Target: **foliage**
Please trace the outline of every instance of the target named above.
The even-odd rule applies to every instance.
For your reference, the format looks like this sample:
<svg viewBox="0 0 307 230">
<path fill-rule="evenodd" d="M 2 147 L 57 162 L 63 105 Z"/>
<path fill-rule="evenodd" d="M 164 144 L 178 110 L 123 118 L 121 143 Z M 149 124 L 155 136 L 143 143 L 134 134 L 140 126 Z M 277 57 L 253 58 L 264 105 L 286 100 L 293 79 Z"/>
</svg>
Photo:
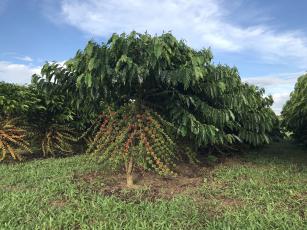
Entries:
<svg viewBox="0 0 307 230">
<path fill-rule="evenodd" d="M 44 126 L 48 126 L 57 123 L 65 123 L 73 121 L 75 114 L 74 109 L 70 105 L 69 100 L 68 102 L 64 95 L 56 93 L 49 93 L 47 94 L 34 84 L 30 86 L 28 90 L 32 92 L 35 96 L 37 98 L 35 106 L 30 108 L 27 113 L 27 121 L 40 127 Z"/>
<path fill-rule="evenodd" d="M 51 124 L 55 122 L 65 123 L 68 122 L 75 128 L 81 131 L 85 129 L 90 125 L 91 121 L 97 118 L 104 107 L 100 99 L 88 101 L 80 95 L 75 89 L 76 83 L 73 81 L 72 74 L 67 71 L 66 67 L 56 63 L 46 63 L 41 70 L 41 74 L 45 77 L 43 79 L 38 75 L 34 74 L 32 78 L 32 84 L 39 94 L 42 99 L 43 105 L 48 110 L 44 113 L 50 116 L 45 120 L 49 121 L 52 120 Z"/>
<path fill-rule="evenodd" d="M 31 145 L 35 148 L 36 143 L 40 146 L 44 156 L 49 155 L 54 155 L 57 153 L 67 153 L 72 152 L 72 141 L 75 139 L 72 135 L 72 128 L 69 127 L 75 118 L 75 114 L 73 109 L 63 95 L 59 94 L 47 94 L 39 88 L 35 84 L 27 86 L 22 86 L 6 83 L 0 83 L 0 90 L 1 94 L 0 99 L 0 118 L 6 122 L 5 119 L 11 119 L 18 116 L 19 123 L 26 127 L 22 132 L 26 132 L 27 129 L 27 135 L 32 137 Z"/>
<path fill-rule="evenodd" d="M 54 64 L 44 66 L 43 78 L 38 77 L 40 84 L 50 84 L 51 82 L 63 91 L 69 91 L 73 102 L 77 104 L 92 101 L 112 102 L 120 106 L 130 100 L 135 100 L 159 113 L 178 127 L 178 134 L 195 142 L 200 146 L 230 144 L 239 140 L 252 145 L 259 145 L 270 142 L 268 135 L 273 126 L 273 122 L 277 119 L 270 107 L 273 102 L 271 97 L 264 97 L 264 90 L 241 82 L 237 69 L 221 65 L 216 66 L 211 63 L 212 57 L 210 50 L 205 49 L 197 51 L 189 47 L 182 41 L 178 41 L 169 33 L 153 37 L 147 34 L 140 34 L 133 32 L 129 35 L 120 35 L 114 34 L 107 43 L 100 45 L 90 41 L 83 51 L 78 51 L 75 57 L 67 62 L 65 68 Z M 87 103 L 90 108 L 93 103 Z"/>
<path fill-rule="evenodd" d="M 276 116 L 270 107 L 273 102 L 271 97 L 264 98 L 264 90 L 241 83 L 237 70 L 226 66 L 211 66 L 208 71 L 208 75 L 196 86 L 192 86 L 188 92 L 180 92 L 178 89 L 174 97 L 176 103 L 172 103 L 166 98 L 164 98 L 165 104 L 169 106 L 170 116 L 173 121 L 179 126 L 178 130 L 182 136 L 187 136 L 191 139 L 196 141 L 199 146 L 232 144 L 238 141 L 256 146 L 269 142 L 268 135 L 272 129 Z M 214 78 L 216 74 L 220 78 Z"/>
<path fill-rule="evenodd" d="M 303 143 L 307 145 L 307 74 L 302 75 L 304 76 L 299 77 L 295 86 L 294 90 L 291 94 L 289 99 L 284 106 L 281 114 L 283 119 L 283 124 L 289 131 L 293 132 L 294 138 Z"/>
<path fill-rule="evenodd" d="M 16 120 L 2 120 L 4 121 L 0 121 L 0 152 L 1 154 L 0 161 L 4 160 L 6 158 L 7 154 L 10 154 L 13 159 L 16 160 L 21 160 L 21 158 L 20 154 L 16 151 L 16 147 L 22 148 L 23 149 L 31 153 L 31 149 L 29 148 L 29 144 L 26 140 L 26 131 L 23 129 L 16 127 L 15 122 L 16 124 Z"/>
<path fill-rule="evenodd" d="M 72 121 L 77 120 L 75 116 L 75 112 L 71 105 L 66 99 L 64 95 L 60 94 L 52 93 L 47 94 L 34 84 L 29 87 L 29 89 L 37 98 L 36 106 L 32 107 L 27 114 L 27 121 L 31 128 L 33 133 L 34 144 L 39 145 L 44 157 L 50 155 L 54 156 L 56 155 L 71 154 L 73 151 L 73 145 L 76 138 L 75 128 L 73 127 L 79 125 Z"/>
<path fill-rule="evenodd" d="M 38 99 L 34 93 L 29 90 L 27 86 L 22 86 L 8 83 L 0 82 L 0 118 L 5 118 L 20 117 L 27 113 L 30 109 L 34 107 L 38 100 Z"/>
</svg>

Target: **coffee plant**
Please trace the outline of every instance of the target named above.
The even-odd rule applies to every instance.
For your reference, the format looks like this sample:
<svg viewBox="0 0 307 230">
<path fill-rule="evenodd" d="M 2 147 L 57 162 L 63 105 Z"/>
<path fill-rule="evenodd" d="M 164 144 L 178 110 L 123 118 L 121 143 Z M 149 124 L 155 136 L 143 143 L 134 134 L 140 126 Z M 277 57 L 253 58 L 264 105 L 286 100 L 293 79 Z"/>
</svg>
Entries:
<svg viewBox="0 0 307 230">
<path fill-rule="evenodd" d="M 103 153 L 100 158 L 101 161 L 110 160 L 113 167 L 120 166 L 124 164 L 127 176 L 127 186 L 133 186 L 133 180 L 132 175 L 133 169 L 137 166 L 147 169 L 151 169 L 162 175 L 173 175 L 175 174 L 171 169 L 174 165 L 172 161 L 175 157 L 174 152 L 175 145 L 171 138 L 167 133 L 163 127 L 168 126 L 169 129 L 173 126 L 158 115 L 146 107 L 135 109 L 136 103 L 130 103 L 115 111 L 110 111 L 104 115 L 100 123 L 99 122 L 100 127 L 94 139 L 87 150 L 88 153 L 92 153 L 96 155 Z"/>
<path fill-rule="evenodd" d="M 41 148 L 44 156 L 52 155 L 55 156 L 59 154 L 63 155 L 72 154 L 73 152 L 73 145 L 76 139 L 76 135 L 73 129 L 65 125 L 51 124 L 53 125 L 48 126 L 46 129 L 45 133 L 43 133 L 41 141 Z"/>
<path fill-rule="evenodd" d="M 36 96 L 39 100 L 36 105 L 38 105 L 28 110 L 27 116 L 27 120 L 32 131 L 33 135 L 33 139 L 36 144 L 41 147 L 38 149 L 41 150 L 44 157 L 48 156 L 65 155 L 73 153 L 73 146 L 76 139 L 76 132 L 74 126 L 73 120 L 76 119 L 74 111 L 63 95 L 59 94 L 50 94 L 46 95 L 36 86 L 32 86 L 32 91 L 35 92 Z"/>
<path fill-rule="evenodd" d="M 12 119 L 10 118 L 22 117 L 30 110 L 28 109 L 32 109 L 38 104 L 36 103 L 40 100 L 36 97 L 36 94 L 30 90 L 28 86 L 22 86 L 8 83 L 0 82 L 0 118 L 4 119 L 7 118 Z"/>
<path fill-rule="evenodd" d="M 75 57 L 66 62 L 64 66 L 53 63 L 48 63 L 43 67 L 41 76 L 35 76 L 36 82 L 47 94 L 56 92 L 65 95 L 73 105 L 85 114 L 98 114 L 99 109 L 102 113 L 108 104 L 114 106 L 117 119 L 114 128 L 109 122 L 107 127 L 99 130 L 89 151 L 102 152 L 107 159 L 116 159 L 116 162 L 126 162 L 126 173 L 130 162 L 137 162 L 136 157 L 144 154 L 131 155 L 127 158 L 123 157 L 128 148 L 128 154 L 131 146 L 138 146 L 140 152 L 142 148 L 154 154 L 161 163 L 161 168 L 157 162 L 151 166 L 156 165 L 161 172 L 166 172 L 169 162 L 162 158 L 165 148 L 173 161 L 175 154 L 170 139 L 161 140 L 160 148 L 150 151 L 155 142 L 150 142 L 146 128 L 156 135 L 160 134 L 165 137 L 168 133 L 163 126 L 152 124 L 158 124 L 155 119 L 148 119 L 153 113 L 158 114 L 161 119 L 175 127 L 174 139 L 184 139 L 197 149 L 209 146 L 227 146 L 237 143 L 258 146 L 270 142 L 269 135 L 277 118 L 270 107 L 273 102 L 272 98 L 264 96 L 264 90 L 242 82 L 237 69 L 223 65 L 213 65 L 212 56 L 210 49 L 194 50 L 183 41 L 179 41 L 170 33 L 154 36 L 133 32 L 129 34 L 114 34 L 107 42 L 100 45 L 91 40 L 83 51 L 78 51 Z M 113 157 L 115 152 L 120 154 Z"/>
<path fill-rule="evenodd" d="M 296 84 L 293 92 L 291 93 L 290 98 L 286 103 L 281 113 L 283 121 L 283 125 L 290 131 L 293 132 L 293 137 L 297 140 L 307 145 L 307 74 L 302 75 L 304 76 L 299 77 Z"/>
</svg>

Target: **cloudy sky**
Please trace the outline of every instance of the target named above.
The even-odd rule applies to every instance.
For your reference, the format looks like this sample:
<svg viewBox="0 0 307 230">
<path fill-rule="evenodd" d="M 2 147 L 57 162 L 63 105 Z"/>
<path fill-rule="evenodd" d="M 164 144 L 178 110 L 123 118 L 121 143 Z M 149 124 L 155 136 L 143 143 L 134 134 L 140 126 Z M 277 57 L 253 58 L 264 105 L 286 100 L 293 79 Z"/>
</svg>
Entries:
<svg viewBox="0 0 307 230">
<path fill-rule="evenodd" d="M 237 66 L 243 80 L 260 86 L 266 89 L 267 94 L 272 94 L 275 100 L 274 109 L 278 114 L 293 88 L 297 77 L 307 70 L 307 15 L 307 0 L 231 0 L 115 0 L 0 0 L 0 81 L 4 81 L 24 84 L 29 82 L 32 74 L 39 71 L 41 65 L 46 61 L 56 61 L 61 62 L 73 56 L 78 49 L 82 49 L 90 38 L 99 42 L 104 41 L 114 32 L 129 32 L 133 30 L 155 34 L 159 34 L 164 31 L 172 31 L 177 38 L 186 40 L 188 44 L 197 49 L 210 46 L 214 54 L 214 62 Z"/>
</svg>

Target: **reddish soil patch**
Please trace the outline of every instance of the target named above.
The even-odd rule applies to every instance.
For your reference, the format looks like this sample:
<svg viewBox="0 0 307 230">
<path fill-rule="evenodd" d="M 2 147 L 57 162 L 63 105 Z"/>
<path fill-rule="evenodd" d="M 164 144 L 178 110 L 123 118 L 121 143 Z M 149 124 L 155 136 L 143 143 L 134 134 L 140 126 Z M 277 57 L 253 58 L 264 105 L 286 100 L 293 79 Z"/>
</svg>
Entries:
<svg viewBox="0 0 307 230">
<path fill-rule="evenodd" d="M 98 172 L 93 172 L 82 175 L 75 175 L 74 179 L 80 186 L 80 188 L 89 189 L 92 191 L 101 193 L 107 196 L 116 196 L 122 200 L 129 201 L 138 202 L 142 200 L 153 201 L 159 199 L 170 199 L 177 195 L 184 194 L 190 194 L 195 193 L 197 189 L 203 182 L 203 178 L 211 172 L 207 167 L 197 165 L 185 164 L 179 164 L 175 170 L 179 175 L 175 177 L 163 177 L 151 172 L 138 171 L 134 175 L 134 180 L 136 185 L 136 189 L 128 189 L 126 185 L 126 178 L 124 173 L 118 174 L 105 174 Z"/>
</svg>

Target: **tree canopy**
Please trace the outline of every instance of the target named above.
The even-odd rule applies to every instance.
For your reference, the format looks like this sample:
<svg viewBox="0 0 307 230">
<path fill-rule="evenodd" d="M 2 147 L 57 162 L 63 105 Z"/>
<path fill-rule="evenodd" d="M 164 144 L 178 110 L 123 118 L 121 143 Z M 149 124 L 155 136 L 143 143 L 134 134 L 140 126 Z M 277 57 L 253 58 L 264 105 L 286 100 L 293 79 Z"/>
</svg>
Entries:
<svg viewBox="0 0 307 230">
<path fill-rule="evenodd" d="M 281 114 L 283 119 L 283 123 L 289 130 L 293 132 L 294 137 L 299 141 L 304 142 L 307 146 L 307 74 L 305 74 L 298 78 L 298 79 L 293 92 L 291 93 L 290 98 L 286 103 L 283 109 Z"/>
<path fill-rule="evenodd" d="M 154 36 L 133 32 L 129 34 L 114 34 L 107 42 L 100 45 L 91 40 L 83 51 L 78 51 L 75 57 L 66 62 L 65 67 L 57 64 L 46 64 L 42 70 L 42 76 L 36 76 L 36 82 L 47 90 L 53 85 L 52 90 L 60 90 L 68 94 L 75 105 L 88 113 L 99 110 L 101 103 L 120 106 L 130 101 L 135 101 L 140 105 L 148 107 L 157 112 L 177 127 L 177 134 L 192 141 L 199 146 L 231 144 L 238 141 L 257 146 L 269 142 L 269 134 L 277 118 L 270 107 L 273 102 L 272 97 L 264 97 L 264 90 L 242 82 L 237 69 L 224 65 L 215 65 L 211 62 L 213 57 L 209 49 L 196 50 L 190 47 L 183 41 L 179 41 L 171 33 L 166 33 L 159 36 Z"/>
</svg>

